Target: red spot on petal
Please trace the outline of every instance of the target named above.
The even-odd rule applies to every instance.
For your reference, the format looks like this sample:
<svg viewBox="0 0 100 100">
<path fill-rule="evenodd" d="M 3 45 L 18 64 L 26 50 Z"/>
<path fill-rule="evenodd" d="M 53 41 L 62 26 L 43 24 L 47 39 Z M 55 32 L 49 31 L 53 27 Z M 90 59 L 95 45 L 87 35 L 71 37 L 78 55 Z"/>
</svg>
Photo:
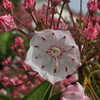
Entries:
<svg viewBox="0 0 100 100">
<path fill-rule="evenodd" d="M 75 59 L 72 59 L 73 62 Z"/>
<path fill-rule="evenodd" d="M 54 33 L 51 34 L 54 35 Z"/>
<path fill-rule="evenodd" d="M 65 69 L 66 73 L 68 69 L 67 68 L 66 66 Z"/>
<path fill-rule="evenodd" d="M 43 64 L 41 68 L 44 68 L 44 66 Z"/>
<path fill-rule="evenodd" d="M 65 36 L 62 38 L 65 39 L 67 37 Z"/>
<path fill-rule="evenodd" d="M 44 37 L 40 37 L 45 41 L 46 39 Z"/>
<path fill-rule="evenodd" d="M 33 47 L 37 48 L 40 47 L 36 45 Z"/>
<path fill-rule="evenodd" d="M 75 48 L 75 46 L 72 46 L 72 48 Z"/>
<path fill-rule="evenodd" d="M 54 69 L 54 73 L 56 73 L 56 71 L 58 70 Z"/>
<path fill-rule="evenodd" d="M 36 59 L 38 59 L 37 55 L 35 58 Z"/>
</svg>

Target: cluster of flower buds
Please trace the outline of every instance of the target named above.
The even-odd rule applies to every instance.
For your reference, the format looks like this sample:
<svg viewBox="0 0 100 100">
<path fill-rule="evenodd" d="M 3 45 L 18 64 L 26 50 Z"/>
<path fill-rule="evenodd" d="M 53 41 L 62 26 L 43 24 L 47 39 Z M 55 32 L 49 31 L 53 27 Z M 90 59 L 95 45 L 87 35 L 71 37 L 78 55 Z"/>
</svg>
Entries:
<svg viewBox="0 0 100 100">
<path fill-rule="evenodd" d="M 11 44 L 11 49 L 14 51 L 20 56 L 24 55 L 26 52 L 26 50 L 24 48 L 24 39 L 18 36 L 16 36 L 15 41 L 15 42 Z"/>
<path fill-rule="evenodd" d="M 13 15 L 12 17 L 9 13 L 8 15 L 0 16 L 0 22 L 3 26 L 4 27 L 4 31 L 10 31 L 16 28 L 17 27 L 14 21 Z"/>
</svg>

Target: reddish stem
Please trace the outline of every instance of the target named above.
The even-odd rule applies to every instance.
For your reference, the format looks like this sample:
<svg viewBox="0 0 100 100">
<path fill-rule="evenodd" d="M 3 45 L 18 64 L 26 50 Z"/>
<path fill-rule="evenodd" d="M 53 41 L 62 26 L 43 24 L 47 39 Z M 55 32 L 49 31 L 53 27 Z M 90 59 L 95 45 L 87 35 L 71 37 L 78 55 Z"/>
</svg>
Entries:
<svg viewBox="0 0 100 100">
<path fill-rule="evenodd" d="M 47 10 L 46 15 L 46 24 L 47 26 L 48 14 L 50 2 L 50 0 L 48 0 Z"/>
<path fill-rule="evenodd" d="M 66 6 L 69 12 L 70 16 L 71 19 L 74 27 L 76 30 L 76 26 L 74 21 L 72 12 L 71 11 L 68 3 L 66 3 Z"/>
<path fill-rule="evenodd" d="M 20 19 L 19 20 L 13 12 L 12 14 L 16 20 L 28 29 L 33 32 L 35 31 L 23 23 Z"/>
<path fill-rule="evenodd" d="M 36 25 L 38 26 L 38 24 L 35 19 L 32 13 L 33 12 L 29 13 L 31 16 Z"/>
<path fill-rule="evenodd" d="M 84 1 L 80 0 L 80 20 L 82 16 L 82 2 Z"/>
<path fill-rule="evenodd" d="M 29 38 L 33 38 L 32 37 L 23 31 L 19 29 L 16 29 L 16 30 L 25 36 Z"/>
<path fill-rule="evenodd" d="M 50 29 L 51 29 L 54 18 L 55 8 L 55 7 L 54 5 L 52 16 L 50 24 Z"/>
<path fill-rule="evenodd" d="M 61 9 L 60 14 L 58 19 L 57 28 L 58 29 L 61 17 L 62 13 L 64 8 L 65 2 L 64 2 Z"/>
<path fill-rule="evenodd" d="M 36 72 L 37 73 L 33 76 L 29 78 L 29 79 L 22 83 L 17 85 L 14 85 L 14 87 L 17 87 L 22 85 L 26 83 L 35 77 L 38 73 Z"/>
</svg>

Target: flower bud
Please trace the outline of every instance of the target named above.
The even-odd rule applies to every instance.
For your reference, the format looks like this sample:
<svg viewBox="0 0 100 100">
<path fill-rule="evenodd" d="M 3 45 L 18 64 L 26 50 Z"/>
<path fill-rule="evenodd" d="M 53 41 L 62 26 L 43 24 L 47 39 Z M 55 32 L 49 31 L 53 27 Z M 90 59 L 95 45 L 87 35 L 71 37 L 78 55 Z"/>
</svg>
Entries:
<svg viewBox="0 0 100 100">
<path fill-rule="evenodd" d="M 92 13 L 96 12 L 97 8 L 97 1 L 90 0 L 87 5 L 89 12 Z"/>
<path fill-rule="evenodd" d="M 99 11 L 100 9 L 100 0 L 97 1 L 98 7 Z"/>
<path fill-rule="evenodd" d="M 9 58 L 4 58 L 2 62 L 2 65 L 7 66 L 11 65 L 11 59 Z"/>
<path fill-rule="evenodd" d="M 19 47 L 24 46 L 24 39 L 18 36 L 16 36 L 15 40 L 15 44 L 19 45 L 17 46 Z"/>
<path fill-rule="evenodd" d="M 15 51 L 18 49 L 18 45 L 14 43 L 11 44 L 11 48 L 14 52 Z"/>
<path fill-rule="evenodd" d="M 0 23 L 4 26 L 5 30 L 5 31 L 9 31 L 17 27 L 16 26 L 16 25 L 14 21 L 13 16 L 12 17 L 9 13 L 8 15 L 2 16 L 0 16 Z"/>
<path fill-rule="evenodd" d="M 84 90 L 82 86 L 77 82 L 78 83 L 76 83 L 73 85 L 69 85 L 63 93 L 61 99 L 62 100 L 91 100 L 84 94 Z"/>
<path fill-rule="evenodd" d="M 13 6 L 12 2 L 11 2 L 8 0 L 3 0 L 3 5 L 6 10 L 10 12 L 14 11 L 13 10 Z"/>
<path fill-rule="evenodd" d="M 11 79 L 5 76 L 4 75 L 1 79 L 2 84 L 5 86 L 12 86 L 13 84 L 14 83 L 10 80 Z"/>
<path fill-rule="evenodd" d="M 52 5 L 56 6 L 59 5 L 62 0 L 51 0 Z"/>
<path fill-rule="evenodd" d="M 98 31 L 96 27 L 89 27 L 84 30 L 84 34 L 85 38 L 89 40 L 96 39 L 98 35 Z"/>
<path fill-rule="evenodd" d="M 24 0 L 24 4 L 26 12 L 27 11 L 32 12 L 35 7 L 36 3 L 36 1 L 34 0 Z"/>
</svg>

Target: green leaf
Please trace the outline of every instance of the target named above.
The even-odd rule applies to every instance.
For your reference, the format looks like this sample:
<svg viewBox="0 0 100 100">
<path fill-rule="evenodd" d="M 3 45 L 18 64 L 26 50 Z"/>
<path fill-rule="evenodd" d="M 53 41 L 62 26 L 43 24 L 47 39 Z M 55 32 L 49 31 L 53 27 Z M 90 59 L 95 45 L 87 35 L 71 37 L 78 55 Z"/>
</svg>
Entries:
<svg viewBox="0 0 100 100">
<path fill-rule="evenodd" d="M 61 95 L 61 91 L 60 93 L 54 95 L 48 100 L 60 100 Z"/>
<path fill-rule="evenodd" d="M 14 100 L 12 98 L 5 95 L 4 94 L 0 94 L 0 100 Z"/>
<path fill-rule="evenodd" d="M 48 100 L 49 97 L 52 89 L 52 86 L 49 82 L 45 81 L 44 82 L 31 91 L 28 95 L 21 99 L 24 100 Z"/>
</svg>

